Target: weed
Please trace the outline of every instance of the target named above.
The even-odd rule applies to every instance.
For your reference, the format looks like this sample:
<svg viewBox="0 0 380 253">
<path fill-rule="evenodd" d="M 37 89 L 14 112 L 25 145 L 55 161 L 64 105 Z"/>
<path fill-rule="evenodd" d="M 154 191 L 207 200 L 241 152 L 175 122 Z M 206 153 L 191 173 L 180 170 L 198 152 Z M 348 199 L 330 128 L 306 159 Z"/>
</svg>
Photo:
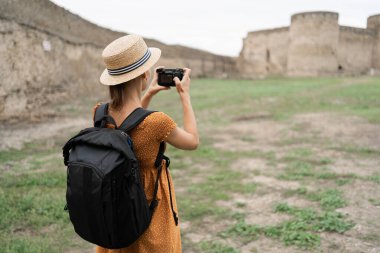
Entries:
<svg viewBox="0 0 380 253">
<path fill-rule="evenodd" d="M 243 174 L 240 172 L 228 170 L 220 170 L 212 175 L 207 177 L 207 181 L 192 185 L 188 188 L 188 192 L 193 194 L 202 195 L 209 198 L 213 201 L 218 200 L 229 200 L 232 193 L 253 193 L 257 187 L 257 183 L 250 183 L 242 184 L 241 181 Z"/>
<path fill-rule="evenodd" d="M 3 253 L 43 253 L 48 252 L 55 253 L 62 252 L 62 247 L 56 245 L 52 242 L 47 243 L 47 239 L 42 237 L 40 238 L 33 237 L 29 238 L 25 236 L 14 236 L 14 237 L 2 242 L 0 245 L 0 251 Z M 1 238 L 6 235 L 0 235 Z"/>
<path fill-rule="evenodd" d="M 368 200 L 372 205 L 376 206 L 380 206 L 380 200 L 371 198 Z"/>
<path fill-rule="evenodd" d="M 199 249 L 204 253 L 239 253 L 240 251 L 233 248 L 234 247 L 227 246 L 219 242 L 213 241 L 201 241 L 199 245 Z"/>
<path fill-rule="evenodd" d="M 333 160 L 330 158 L 327 157 L 323 157 L 319 159 L 318 163 L 322 165 L 327 165 L 333 163 Z"/>
<path fill-rule="evenodd" d="M 379 150 L 370 148 L 353 145 L 346 145 L 344 146 L 334 146 L 330 148 L 333 150 L 341 151 L 345 152 L 349 154 L 353 154 L 366 157 L 376 156 L 380 155 L 380 151 Z"/>
<path fill-rule="evenodd" d="M 317 199 L 320 203 L 323 209 L 328 210 L 334 210 L 338 208 L 346 206 L 346 201 L 342 198 L 341 193 L 337 190 L 333 189 L 329 189 L 324 191 L 323 191 L 318 195 L 316 197 L 316 201 Z"/>
<path fill-rule="evenodd" d="M 308 148 L 296 148 L 287 153 L 283 159 L 285 160 L 292 161 L 296 159 L 297 160 L 301 158 L 305 159 L 306 158 L 310 157 L 312 155 L 312 151 Z"/>
<path fill-rule="evenodd" d="M 295 245 L 301 248 L 312 248 L 318 246 L 320 243 L 320 238 L 319 236 L 315 234 L 302 231 L 294 231 L 290 230 L 289 232 L 288 230 L 283 232 L 282 239 L 285 245 Z"/>
<path fill-rule="evenodd" d="M 192 222 L 199 221 L 200 221 L 202 217 L 207 216 L 215 216 L 222 219 L 229 216 L 229 211 L 224 208 L 219 207 L 214 205 L 214 204 L 207 201 L 203 201 L 199 200 L 195 201 L 194 200 L 190 198 L 184 199 L 180 198 L 182 199 L 179 199 L 179 207 L 181 215 L 181 216 L 185 220 L 194 221 Z"/>
<path fill-rule="evenodd" d="M 6 178 L 0 178 L 0 184 L 4 187 L 20 188 L 37 187 L 45 186 L 46 187 L 62 187 L 66 186 L 66 173 L 63 169 L 62 171 L 53 170 L 51 171 L 47 171 L 43 173 L 32 173 L 19 175 L 15 176 L 11 176 Z"/>
<path fill-rule="evenodd" d="M 354 224 L 352 222 L 348 222 L 344 220 L 344 216 L 341 213 L 333 211 L 327 211 L 318 216 L 313 228 L 314 228 L 315 231 L 320 231 L 335 232 L 342 233 L 352 228 Z"/>
<path fill-rule="evenodd" d="M 268 227 L 263 227 L 263 231 L 264 235 L 269 237 L 276 238 L 280 238 L 282 234 L 282 232 L 281 227 L 277 226 L 266 226 Z"/>
<path fill-rule="evenodd" d="M 246 203 L 242 202 L 237 202 L 236 205 L 236 207 L 241 208 L 242 208 L 246 207 Z"/>
<path fill-rule="evenodd" d="M 286 245 L 294 245 L 298 246 L 302 248 L 311 248 L 316 246 L 320 244 L 320 239 L 318 235 L 310 232 L 312 225 L 307 222 L 305 216 L 305 220 L 293 220 L 285 222 L 279 225 L 275 226 L 259 227 L 261 226 L 247 224 L 243 218 L 238 218 L 236 223 L 224 231 L 218 234 L 223 238 L 234 238 L 238 237 L 245 243 L 258 239 L 260 235 L 262 235 L 273 238 L 279 239 Z M 289 211 L 288 206 L 286 205 L 279 205 L 278 208 L 285 211 L 285 210 Z"/>
<path fill-rule="evenodd" d="M 349 221 L 345 221 L 345 217 L 341 213 L 334 211 L 324 211 L 321 213 L 316 212 L 316 211 L 310 208 L 303 208 L 291 207 L 285 203 L 280 203 L 275 206 L 275 212 L 282 212 L 290 214 L 295 216 L 297 218 L 294 220 L 288 221 L 284 223 L 285 227 L 294 229 L 295 227 L 299 230 L 325 231 L 341 233 L 350 229 L 353 225 L 353 223 Z"/>
<path fill-rule="evenodd" d="M 310 163 L 303 161 L 298 160 L 296 161 L 292 161 L 285 169 L 285 173 L 281 174 L 279 177 L 280 179 L 293 180 L 301 180 L 308 177 L 314 177 L 315 173 L 314 172 L 313 167 Z"/>
<path fill-rule="evenodd" d="M 376 243 L 378 242 L 379 236 L 377 233 L 372 233 L 368 234 L 360 236 L 360 239 L 364 240 L 364 241 Z"/>
<path fill-rule="evenodd" d="M 223 238 L 240 236 L 243 240 L 247 242 L 255 240 L 258 238 L 261 232 L 261 228 L 259 226 L 246 224 L 244 220 L 245 219 L 239 219 L 237 223 L 231 226 L 225 231 L 221 232 L 220 234 Z"/>
<path fill-rule="evenodd" d="M 367 179 L 376 183 L 379 183 L 380 185 L 380 174 L 374 174 L 374 175 L 367 177 Z"/>
<path fill-rule="evenodd" d="M 284 172 L 278 176 L 279 179 L 288 180 L 305 180 L 309 179 L 330 180 L 335 180 L 338 185 L 340 185 L 351 182 L 354 179 L 361 178 L 357 175 L 352 173 L 342 174 L 338 174 L 334 172 L 326 171 L 328 170 L 327 166 L 319 169 L 314 166 L 310 162 L 306 162 L 301 160 L 297 161 L 293 161 L 286 167 Z M 376 181 L 376 177 L 367 177 L 369 178 L 364 180 L 371 180 Z"/>
<path fill-rule="evenodd" d="M 339 186 L 341 186 L 352 183 L 353 181 L 353 179 L 345 178 L 339 178 L 335 180 L 336 184 Z"/>
<path fill-rule="evenodd" d="M 306 187 L 301 187 L 294 190 L 289 190 L 284 193 L 284 196 L 288 196 L 288 197 L 296 194 L 305 198 L 309 200 L 316 201 L 318 201 L 323 209 L 326 210 L 334 210 L 338 208 L 346 206 L 346 202 L 343 198 L 341 192 L 336 189 L 331 189 L 312 191 L 308 191 Z M 282 206 L 281 204 L 275 208 L 279 208 L 281 209 L 276 211 L 281 211 Z"/>
</svg>

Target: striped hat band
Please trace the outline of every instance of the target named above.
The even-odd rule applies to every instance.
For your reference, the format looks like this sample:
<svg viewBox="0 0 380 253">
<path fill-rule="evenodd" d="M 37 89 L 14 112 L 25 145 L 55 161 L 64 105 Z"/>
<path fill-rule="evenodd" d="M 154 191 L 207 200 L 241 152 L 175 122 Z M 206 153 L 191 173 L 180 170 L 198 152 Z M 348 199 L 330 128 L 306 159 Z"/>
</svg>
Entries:
<svg viewBox="0 0 380 253">
<path fill-rule="evenodd" d="M 109 74 L 114 76 L 119 75 L 121 75 L 132 71 L 143 65 L 149 58 L 150 58 L 151 54 L 149 47 L 143 57 L 136 62 L 132 64 L 121 68 L 115 69 L 107 69 Z"/>
</svg>

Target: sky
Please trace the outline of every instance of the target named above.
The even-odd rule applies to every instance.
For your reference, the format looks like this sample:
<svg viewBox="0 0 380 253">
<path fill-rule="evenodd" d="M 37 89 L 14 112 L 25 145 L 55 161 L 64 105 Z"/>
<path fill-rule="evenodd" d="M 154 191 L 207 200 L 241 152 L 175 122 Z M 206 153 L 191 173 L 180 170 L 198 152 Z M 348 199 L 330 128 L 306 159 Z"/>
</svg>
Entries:
<svg viewBox="0 0 380 253">
<path fill-rule="evenodd" d="M 344 25 L 365 28 L 368 16 L 380 13 L 380 0 L 259 0 L 193 0 L 189 1 L 171 0 L 137 0 L 133 1 L 119 0 L 51 0 L 55 3 L 82 17 L 98 25 L 118 31 L 142 35 L 146 38 L 152 38 L 168 44 L 177 44 L 205 50 L 219 55 L 238 56 L 242 46 L 242 39 L 251 31 L 286 26 L 290 26 L 290 18 L 292 14 L 308 11 L 333 11 L 339 13 L 339 24 Z"/>
</svg>

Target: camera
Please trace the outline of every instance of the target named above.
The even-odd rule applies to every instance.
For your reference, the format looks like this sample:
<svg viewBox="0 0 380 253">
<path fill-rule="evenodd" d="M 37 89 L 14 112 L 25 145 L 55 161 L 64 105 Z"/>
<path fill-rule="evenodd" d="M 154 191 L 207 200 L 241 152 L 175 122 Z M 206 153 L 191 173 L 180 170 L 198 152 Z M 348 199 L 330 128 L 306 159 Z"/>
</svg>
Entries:
<svg viewBox="0 0 380 253">
<path fill-rule="evenodd" d="M 174 81 L 173 80 L 174 77 L 178 77 L 181 81 L 182 79 L 184 74 L 184 70 L 179 68 L 173 69 L 168 69 L 160 68 L 155 71 L 158 73 L 158 79 L 157 81 L 159 85 L 164 86 L 176 86 Z"/>
</svg>

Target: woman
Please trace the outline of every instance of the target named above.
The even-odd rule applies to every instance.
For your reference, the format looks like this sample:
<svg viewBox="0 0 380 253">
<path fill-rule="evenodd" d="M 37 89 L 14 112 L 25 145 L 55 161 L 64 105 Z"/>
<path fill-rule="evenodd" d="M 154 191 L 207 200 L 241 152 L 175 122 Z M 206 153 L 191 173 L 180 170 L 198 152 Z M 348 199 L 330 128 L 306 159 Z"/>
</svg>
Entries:
<svg viewBox="0 0 380 253">
<path fill-rule="evenodd" d="M 136 35 L 127 35 L 112 42 L 105 48 L 102 55 L 107 68 L 100 77 L 101 84 L 109 86 L 111 100 L 108 114 L 114 118 L 116 125 L 120 126 L 124 119 L 135 109 L 139 107 L 147 108 L 153 96 L 162 90 L 169 89 L 169 87 L 159 86 L 157 82 L 157 74 L 155 70 L 149 88 L 148 81 L 150 77 L 150 69 L 159 59 L 161 52 L 159 48 L 148 48 L 142 38 Z M 184 129 L 178 127 L 171 117 L 162 112 L 155 112 L 146 117 L 142 122 L 129 133 L 132 139 L 135 153 L 140 163 L 141 179 L 148 201 L 152 201 L 155 180 L 157 175 L 157 170 L 154 164 L 159 148 L 160 142 L 164 141 L 177 148 L 188 150 L 196 149 L 199 143 L 196 121 L 190 99 L 190 69 L 186 68 L 183 79 L 174 78 L 176 89 L 180 97 L 183 107 Z M 115 252 L 126 253 L 136 252 L 159 253 L 182 252 L 181 247 L 180 229 L 172 215 L 178 214 L 173 184 L 169 170 L 163 169 L 159 181 L 159 188 L 157 193 L 158 205 L 154 211 L 151 223 L 148 228 L 133 244 L 126 248 L 115 250 L 106 249 L 99 246 L 95 247 L 97 253 Z M 143 97 L 141 93 L 147 89 Z M 94 111 L 99 105 L 94 106 Z"/>
</svg>

